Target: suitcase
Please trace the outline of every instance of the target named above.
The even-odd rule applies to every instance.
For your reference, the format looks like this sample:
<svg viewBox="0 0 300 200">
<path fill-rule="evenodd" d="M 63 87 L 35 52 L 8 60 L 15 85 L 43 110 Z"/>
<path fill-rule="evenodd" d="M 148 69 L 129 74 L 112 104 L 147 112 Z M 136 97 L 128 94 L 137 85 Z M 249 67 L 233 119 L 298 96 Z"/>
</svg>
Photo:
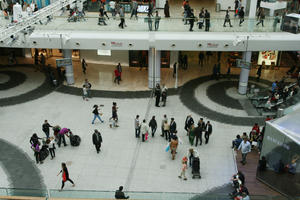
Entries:
<svg viewBox="0 0 300 200">
<path fill-rule="evenodd" d="M 200 159 L 198 157 L 194 157 L 192 161 L 192 172 L 193 176 L 192 177 L 193 179 L 197 177 L 200 178 L 201 178 L 200 173 Z"/>
</svg>

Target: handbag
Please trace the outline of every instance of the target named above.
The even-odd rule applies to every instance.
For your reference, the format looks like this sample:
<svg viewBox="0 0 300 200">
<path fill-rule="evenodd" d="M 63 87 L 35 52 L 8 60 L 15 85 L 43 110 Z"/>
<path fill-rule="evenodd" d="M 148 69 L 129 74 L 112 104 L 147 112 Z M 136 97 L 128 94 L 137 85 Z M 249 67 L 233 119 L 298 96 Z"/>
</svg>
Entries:
<svg viewBox="0 0 300 200">
<path fill-rule="evenodd" d="M 170 145 L 168 143 L 167 146 L 165 150 L 167 153 L 169 151 L 170 147 Z"/>
</svg>

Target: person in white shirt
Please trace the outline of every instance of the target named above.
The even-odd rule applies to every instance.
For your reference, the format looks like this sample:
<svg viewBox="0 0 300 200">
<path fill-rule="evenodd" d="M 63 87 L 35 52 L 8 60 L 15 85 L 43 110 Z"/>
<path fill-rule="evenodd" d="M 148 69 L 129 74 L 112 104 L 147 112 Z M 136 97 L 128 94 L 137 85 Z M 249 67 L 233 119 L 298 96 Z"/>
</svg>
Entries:
<svg viewBox="0 0 300 200">
<path fill-rule="evenodd" d="M 246 138 L 244 138 L 243 143 L 242 141 L 238 148 L 238 150 L 241 150 L 242 156 L 242 160 L 241 162 L 244 166 L 246 163 L 246 158 L 248 153 L 251 152 L 251 145 L 249 141 L 248 142 Z"/>
<path fill-rule="evenodd" d="M 112 17 L 115 19 L 116 14 L 115 3 L 116 5 L 115 1 L 111 0 L 109 3 L 110 9 L 111 9 Z"/>
<path fill-rule="evenodd" d="M 142 140 L 142 142 L 145 142 L 145 137 L 147 133 L 148 135 L 149 128 L 148 124 L 147 124 L 145 119 L 144 119 L 141 125 Z"/>
</svg>

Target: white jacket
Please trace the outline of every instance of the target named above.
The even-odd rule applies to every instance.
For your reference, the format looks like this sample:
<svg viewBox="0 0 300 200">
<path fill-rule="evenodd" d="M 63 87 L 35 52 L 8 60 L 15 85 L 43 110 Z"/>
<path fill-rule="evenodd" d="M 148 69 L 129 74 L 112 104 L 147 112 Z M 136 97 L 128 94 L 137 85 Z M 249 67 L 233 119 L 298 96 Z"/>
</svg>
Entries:
<svg viewBox="0 0 300 200">
<path fill-rule="evenodd" d="M 146 124 L 148 123 L 142 123 L 141 126 L 141 133 L 144 134 L 148 132 L 149 128 L 150 127 Z"/>
</svg>

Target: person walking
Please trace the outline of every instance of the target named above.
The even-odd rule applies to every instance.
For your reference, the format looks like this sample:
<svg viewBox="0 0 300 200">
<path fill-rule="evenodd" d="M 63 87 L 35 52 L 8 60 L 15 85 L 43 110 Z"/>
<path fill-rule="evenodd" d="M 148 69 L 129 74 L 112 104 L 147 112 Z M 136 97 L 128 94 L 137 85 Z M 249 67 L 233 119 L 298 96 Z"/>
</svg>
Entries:
<svg viewBox="0 0 300 200">
<path fill-rule="evenodd" d="M 170 147 L 172 158 L 173 161 L 175 158 L 176 152 L 178 145 L 178 138 L 175 134 L 170 141 Z"/>
<path fill-rule="evenodd" d="M 193 30 L 194 24 L 196 20 L 196 18 L 194 14 L 194 10 L 192 8 L 189 17 L 188 15 L 189 19 L 189 22 L 190 26 L 189 31 L 192 32 Z"/>
<path fill-rule="evenodd" d="M 262 69 L 262 65 L 260 65 L 256 73 L 257 75 L 257 81 L 259 81 L 261 76 Z"/>
<path fill-rule="evenodd" d="M 187 135 L 188 135 L 188 138 L 191 146 L 193 146 L 194 142 L 194 137 L 195 139 L 197 129 L 195 128 L 194 124 L 192 124 Z"/>
<path fill-rule="evenodd" d="M 155 116 L 153 116 L 149 123 L 149 127 L 151 127 L 152 137 L 154 137 L 157 127 L 157 123 L 155 119 Z"/>
<path fill-rule="evenodd" d="M 88 80 L 89 79 L 85 79 L 84 85 L 87 91 L 87 95 L 90 99 L 91 97 L 91 89 L 92 85 L 91 84 Z"/>
<path fill-rule="evenodd" d="M 240 19 L 239 26 L 241 26 L 244 21 L 244 17 L 245 13 L 244 10 L 244 6 L 243 8 L 242 6 L 238 13 L 239 19 Z"/>
<path fill-rule="evenodd" d="M 85 85 L 83 85 L 83 100 L 89 101 L 88 100 L 88 96 L 87 89 Z"/>
<path fill-rule="evenodd" d="M 141 125 L 141 130 L 142 138 L 142 142 L 145 142 L 145 138 L 147 141 L 148 137 L 149 127 L 147 124 L 145 119 L 144 119 Z"/>
<path fill-rule="evenodd" d="M 85 60 L 86 59 L 82 59 L 82 64 L 81 62 L 82 66 L 82 70 L 85 75 L 86 73 L 86 67 L 88 66 Z"/>
<path fill-rule="evenodd" d="M 186 70 L 187 70 L 188 66 L 188 57 L 189 56 L 185 55 L 183 57 L 183 69 Z"/>
<path fill-rule="evenodd" d="M 153 19 L 151 16 L 150 17 L 148 12 L 148 18 L 147 16 L 148 24 L 149 31 L 152 31 L 152 27 Z"/>
<path fill-rule="evenodd" d="M 103 142 L 101 134 L 97 129 L 95 129 L 93 134 L 92 137 L 93 145 L 94 143 L 97 153 L 101 152 L 100 151 L 102 141 Z"/>
<path fill-rule="evenodd" d="M 171 137 L 169 137 L 169 141 L 171 141 L 171 138 L 172 136 L 176 135 L 177 131 L 177 126 L 175 120 L 174 122 L 174 118 L 171 118 L 170 127 L 170 135 Z"/>
<path fill-rule="evenodd" d="M 177 73 L 177 62 L 175 62 L 173 66 L 173 78 L 175 78 Z"/>
<path fill-rule="evenodd" d="M 224 22 L 223 27 L 226 27 L 226 23 L 229 23 L 230 27 L 233 27 L 230 20 L 230 16 L 229 13 L 231 8 L 230 5 L 226 11 L 225 19 Z"/>
<path fill-rule="evenodd" d="M 156 103 L 155 104 L 156 107 L 161 107 L 159 105 L 161 94 L 161 89 L 159 84 L 157 82 L 155 90 Z"/>
<path fill-rule="evenodd" d="M 198 24 L 198 29 L 202 29 L 204 24 L 205 20 L 204 21 L 205 13 L 204 8 L 202 8 L 199 14 L 199 20 L 197 24 Z"/>
<path fill-rule="evenodd" d="M 153 17 L 153 13 L 154 7 L 152 0 L 149 0 L 148 9 L 148 17 L 151 17 L 149 16 Z"/>
<path fill-rule="evenodd" d="M 262 8 L 260 8 L 259 17 L 258 15 L 259 19 L 259 22 L 255 25 L 258 26 L 260 24 L 262 24 L 262 27 L 264 27 L 264 22 L 265 16 L 264 9 Z"/>
<path fill-rule="evenodd" d="M 139 115 L 137 115 L 134 122 L 135 128 L 135 134 L 136 138 L 139 138 L 140 136 L 140 128 Z"/>
<path fill-rule="evenodd" d="M 45 134 L 46 134 L 47 140 L 49 138 L 50 132 L 50 127 L 53 127 L 47 122 L 49 121 L 45 120 L 42 126 L 42 129 Z"/>
<path fill-rule="evenodd" d="M 115 77 L 114 82 L 115 84 L 116 82 L 119 86 L 120 83 L 120 78 L 121 80 L 120 75 L 120 73 L 117 68 L 114 70 Z"/>
<path fill-rule="evenodd" d="M 110 120 L 113 119 L 117 122 L 118 122 L 118 118 L 117 111 L 118 110 L 117 103 L 115 102 L 111 103 L 113 104 L 112 107 L 112 118 L 111 116 Z"/>
<path fill-rule="evenodd" d="M 191 127 L 194 123 L 194 121 L 191 115 L 188 115 L 185 121 L 185 125 L 184 128 L 187 132 L 187 136 L 189 132 Z"/>
<path fill-rule="evenodd" d="M 198 64 L 202 67 L 203 67 L 204 55 L 204 53 L 203 52 L 199 52 L 198 57 Z"/>
<path fill-rule="evenodd" d="M 101 118 L 100 116 L 101 114 L 100 115 L 98 105 L 94 105 L 93 107 L 93 111 L 92 112 L 94 115 L 94 117 L 92 121 L 92 124 L 94 124 L 94 122 L 96 119 L 97 117 L 99 119 L 101 123 L 105 123 L 104 122 Z"/>
<path fill-rule="evenodd" d="M 72 187 L 76 186 L 75 185 L 73 181 L 69 178 L 69 174 L 68 170 L 66 166 L 66 163 L 62 163 L 61 165 L 62 169 L 58 174 L 57 176 L 62 173 L 62 185 L 60 190 L 62 191 L 64 187 L 66 181 L 68 181 L 72 183 Z"/>
<path fill-rule="evenodd" d="M 123 6 L 120 6 L 119 14 L 121 22 L 120 21 L 119 27 L 123 29 L 124 29 L 125 19 L 125 15 Z"/>
<path fill-rule="evenodd" d="M 134 15 L 136 20 L 138 19 L 137 13 L 138 5 L 138 4 L 136 0 L 132 0 L 131 7 L 131 17 L 130 18 L 131 20 Z"/>
<path fill-rule="evenodd" d="M 43 53 L 41 53 L 40 57 L 41 55 L 40 59 L 40 63 L 42 67 L 42 70 L 45 69 L 46 63 L 46 59 Z"/>
<path fill-rule="evenodd" d="M 55 156 L 55 148 L 56 150 L 55 145 L 54 137 L 51 137 L 47 139 L 46 143 L 49 149 L 49 150 L 51 157 L 51 161 Z"/>
<path fill-rule="evenodd" d="M 163 105 L 161 106 L 165 107 L 166 106 L 167 96 L 167 90 L 168 90 L 166 86 L 164 85 L 163 84 L 162 93 L 161 93 Z"/>
<path fill-rule="evenodd" d="M 244 166 L 246 163 L 246 158 L 248 153 L 251 152 L 251 145 L 249 141 L 248 142 L 247 138 L 244 138 L 240 145 L 239 144 L 238 150 L 241 150 L 242 156 L 242 161 L 240 161 Z"/>
<path fill-rule="evenodd" d="M 116 6 L 115 8 L 116 4 L 117 3 L 113 0 L 110 0 L 109 5 L 109 6 L 111 10 L 112 18 L 115 19 L 116 13 L 116 8 L 115 10 Z"/>
<path fill-rule="evenodd" d="M 164 7 L 164 12 L 165 18 L 169 18 L 170 17 L 169 4 L 168 0 L 166 0 Z"/>
<path fill-rule="evenodd" d="M 159 28 L 159 23 L 161 18 L 158 13 L 158 11 L 156 11 L 156 14 L 154 19 L 155 21 L 155 30 L 156 32 Z"/>
<path fill-rule="evenodd" d="M 209 138 L 212 133 L 212 124 L 211 126 L 210 121 L 207 121 L 206 125 L 205 126 L 205 136 L 204 134 L 205 140 L 205 144 L 208 144 Z"/>
<path fill-rule="evenodd" d="M 278 13 L 276 13 L 275 16 L 273 24 L 273 32 L 276 32 L 277 28 L 277 24 L 281 23 L 280 22 L 280 18 Z"/>
<path fill-rule="evenodd" d="M 123 186 L 121 186 L 120 185 L 119 190 L 116 190 L 115 195 L 115 199 L 129 199 L 129 196 L 125 196 L 125 195 L 123 191 Z"/>
<path fill-rule="evenodd" d="M 182 160 L 182 166 L 180 175 L 177 177 L 181 179 L 183 176 L 183 180 L 187 180 L 186 175 L 185 177 L 185 172 L 187 168 L 187 159 L 185 156 Z"/>
<path fill-rule="evenodd" d="M 170 140 L 170 126 L 168 122 L 166 121 L 165 121 L 163 126 L 163 130 L 164 132 L 165 138 L 167 141 Z"/>
<path fill-rule="evenodd" d="M 210 14 L 206 8 L 204 17 L 205 19 L 205 31 L 207 31 L 208 33 L 210 26 Z"/>
<path fill-rule="evenodd" d="M 202 145 L 202 134 L 205 129 L 205 121 L 204 123 L 203 118 L 200 118 L 199 123 L 198 121 L 198 125 L 195 131 L 196 138 L 196 142 L 195 146 L 197 147 L 198 143 L 198 139 L 200 141 L 200 145 Z"/>
<path fill-rule="evenodd" d="M 37 143 L 33 143 L 31 147 L 33 149 L 36 160 L 36 164 L 41 163 L 39 164 L 43 164 L 43 162 L 41 158 L 40 149 L 40 145 L 38 141 Z"/>
<path fill-rule="evenodd" d="M 120 81 L 122 81 L 122 67 L 120 63 L 118 63 L 117 68 L 118 71 L 120 75 Z"/>
<path fill-rule="evenodd" d="M 164 124 L 168 122 L 168 119 L 166 113 L 163 117 L 161 124 L 161 135 L 160 136 L 164 137 L 165 135 L 164 128 Z"/>
</svg>

